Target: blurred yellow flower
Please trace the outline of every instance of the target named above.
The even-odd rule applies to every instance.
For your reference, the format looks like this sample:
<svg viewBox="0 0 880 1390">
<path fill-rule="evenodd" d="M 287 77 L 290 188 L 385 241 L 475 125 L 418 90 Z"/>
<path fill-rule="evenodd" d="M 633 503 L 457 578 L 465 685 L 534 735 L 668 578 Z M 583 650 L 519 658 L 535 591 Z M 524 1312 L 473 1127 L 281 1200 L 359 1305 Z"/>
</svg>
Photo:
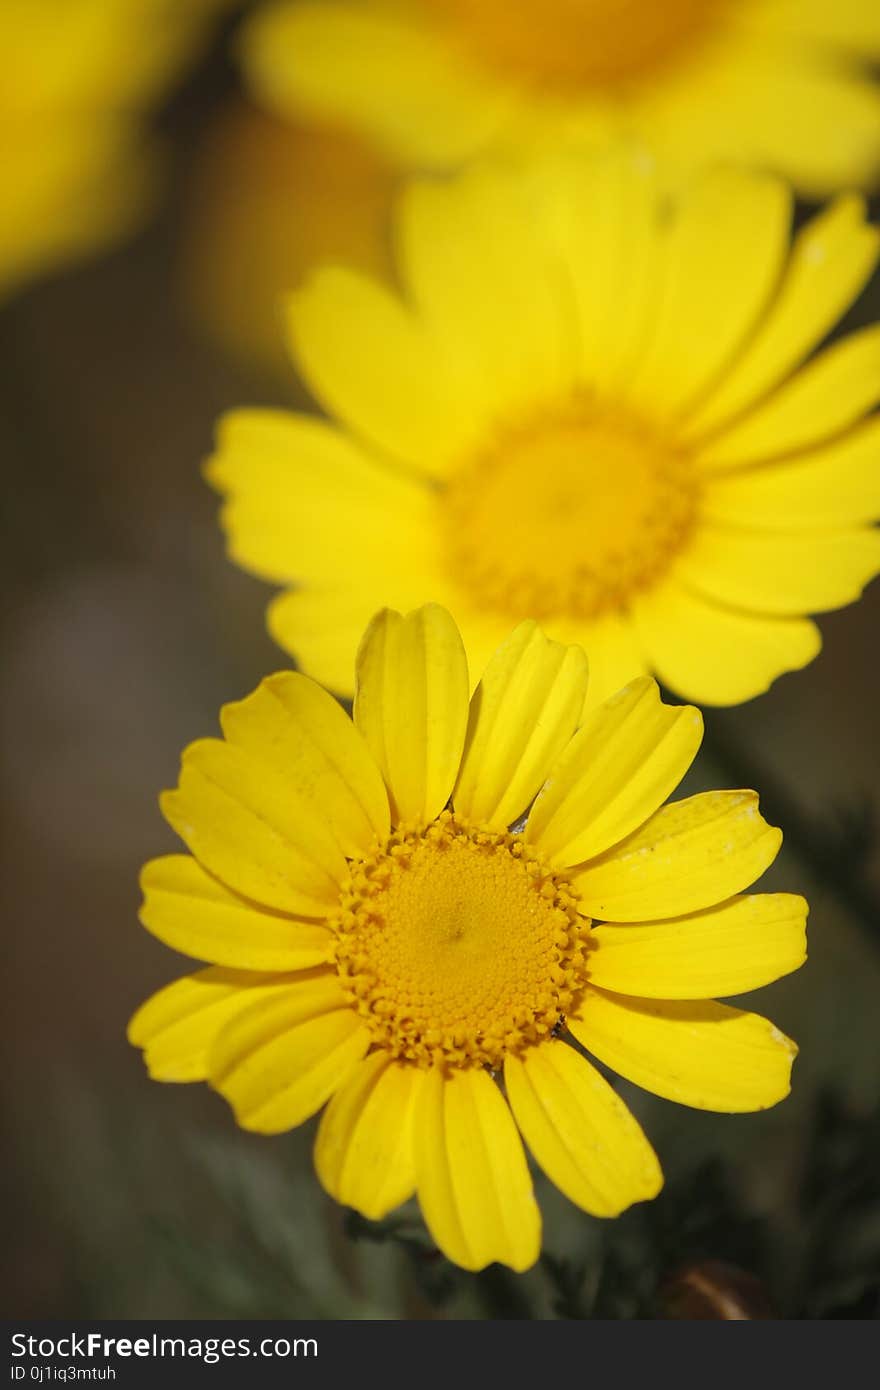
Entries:
<svg viewBox="0 0 880 1390">
<path fill-rule="evenodd" d="M 262 368 L 289 377 L 290 368 L 281 333 L 281 296 L 298 286 L 308 272 L 323 262 L 343 262 L 382 277 L 390 273 L 391 261 L 388 232 L 394 175 L 372 146 L 341 129 L 279 120 L 239 101 L 222 112 L 209 129 L 194 162 L 194 175 L 188 193 L 188 223 L 182 268 L 185 294 L 202 325 L 228 350 Z"/>
<path fill-rule="evenodd" d="M 566 140 L 594 142 L 635 130 L 651 140 L 673 182 L 718 156 L 763 165 L 785 175 L 802 191 L 815 195 L 874 180 L 880 168 L 880 91 L 868 76 L 868 64 L 880 56 L 880 9 L 875 0 L 542 0 L 304 0 L 280 0 L 257 13 L 244 37 L 244 59 L 254 91 L 279 110 L 344 120 L 371 136 L 400 161 L 420 167 L 453 167 L 490 146 L 521 149 Z"/>
<path fill-rule="evenodd" d="M 761 1016 L 709 1001 L 764 985 L 803 963 L 806 902 L 790 894 L 741 896 L 779 852 L 781 834 L 763 821 L 751 791 L 705 793 L 663 806 L 695 757 L 703 730 L 698 710 L 661 704 L 654 681 L 639 678 L 602 705 L 578 728 L 588 674 L 583 651 L 550 642 L 532 621 L 518 626 L 493 656 L 469 706 L 467 658 L 449 613 L 431 604 L 404 617 L 387 609 L 373 618 L 359 650 L 353 723 L 328 693 L 299 673 L 279 673 L 221 715 L 224 739 L 201 740 L 186 749 L 178 788 L 162 797 L 163 812 L 192 853 L 155 860 L 144 869 L 142 923 L 171 948 L 214 964 L 159 991 L 133 1017 L 128 1034 L 159 1081 L 207 1081 L 231 1103 L 241 1126 L 263 1133 L 285 1132 L 326 1106 L 316 1138 L 315 1163 L 327 1192 L 370 1218 L 379 1218 L 417 1192 L 427 1226 L 448 1258 L 472 1270 L 497 1260 L 521 1271 L 538 1257 L 542 1231 L 520 1135 L 550 1179 L 578 1206 L 606 1218 L 657 1194 L 663 1179 L 655 1154 L 625 1104 L 573 1042 L 637 1085 L 685 1105 L 730 1113 L 763 1109 L 786 1096 L 795 1046 Z"/>
<path fill-rule="evenodd" d="M 150 105 L 162 96 L 204 34 L 209 20 L 229 0 L 4 0 L 0 7 L 0 46 L 4 54 L 4 77 L 0 98 L 0 157 L 4 174 L 0 190 L 0 294 L 7 293 L 23 281 L 107 243 L 129 230 L 147 206 L 155 170 L 143 119 Z"/>
<path fill-rule="evenodd" d="M 340 425 L 279 411 L 243 410 L 225 419 L 207 476 L 228 497 L 222 515 L 233 559 L 270 582 L 299 586 L 270 604 L 269 629 L 310 675 L 339 692 L 349 692 L 356 643 L 371 613 L 385 603 L 404 608 L 435 599 L 455 613 L 474 667 L 480 670 L 513 621 L 534 616 L 557 638 L 590 651 L 592 698 L 602 698 L 639 673 L 654 672 L 672 689 L 702 704 L 731 704 L 756 696 L 780 673 L 806 665 L 820 650 L 819 632 L 805 614 L 851 603 L 880 567 L 880 532 L 867 523 L 880 513 L 880 420 L 863 418 L 880 396 L 880 326 L 855 332 L 802 365 L 872 273 L 880 241 L 857 196 L 841 197 L 789 242 L 790 193 L 775 177 L 731 170 L 708 173 L 671 212 L 660 202 L 650 162 L 637 152 L 615 151 L 584 165 L 546 165 L 530 178 L 480 166 L 447 183 L 414 183 L 400 201 L 396 223 L 397 258 L 405 297 L 341 267 L 320 270 L 290 303 L 291 340 L 300 371 Z"/>
</svg>

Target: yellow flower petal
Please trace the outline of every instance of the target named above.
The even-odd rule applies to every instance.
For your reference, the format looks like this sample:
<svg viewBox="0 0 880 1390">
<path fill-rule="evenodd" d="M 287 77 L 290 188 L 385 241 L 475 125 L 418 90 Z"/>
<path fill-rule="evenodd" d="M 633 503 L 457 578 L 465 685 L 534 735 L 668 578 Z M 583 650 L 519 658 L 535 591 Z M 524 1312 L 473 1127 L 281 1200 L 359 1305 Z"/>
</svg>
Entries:
<svg viewBox="0 0 880 1390">
<path fill-rule="evenodd" d="M 460 763 L 468 716 L 468 682 L 467 663 L 460 635 L 448 611 L 430 603 L 404 616 L 386 609 L 377 615 L 364 636 L 357 658 L 354 718 L 383 774 L 391 798 L 395 820 L 428 822 L 440 814 L 451 793 Z"/>
<path fill-rule="evenodd" d="M 405 581 L 389 577 L 383 582 L 374 574 L 367 587 L 358 575 L 358 582 L 303 589 L 281 595 L 268 606 L 268 626 L 273 637 L 285 649 L 296 654 L 298 662 L 315 680 L 348 697 L 354 692 L 356 654 L 368 624 L 380 609 L 391 606 L 402 613 L 429 602 L 439 602 L 452 612 L 464 642 L 472 690 L 498 648 L 510 636 L 511 624 L 502 614 L 460 606 L 460 597 L 444 578 L 423 564 Z"/>
<path fill-rule="evenodd" d="M 369 1048 L 370 1034 L 348 1003 L 335 972 L 305 971 L 284 993 L 257 1003 L 222 1030 L 212 1046 L 209 1061 L 210 1083 L 231 1105 L 241 1127 L 261 1133 L 277 1133 L 293 1128 L 315 1113 L 348 1077 Z"/>
<path fill-rule="evenodd" d="M 775 859 L 782 841 L 781 831 L 768 825 L 758 811 L 758 796 L 749 790 L 701 793 L 661 808 L 636 832 L 571 876 L 581 897 L 580 908 L 587 916 L 613 922 L 651 921 L 701 910 L 724 900 L 753 883 Z"/>
<path fill-rule="evenodd" d="M 344 856 L 354 858 L 369 850 L 377 838 L 386 839 L 390 829 L 388 800 L 379 771 L 356 727 L 337 701 L 314 681 L 296 672 L 280 672 L 262 681 L 254 693 L 242 701 L 223 707 L 220 724 L 228 742 L 256 761 L 283 772 L 291 797 L 311 803 L 314 815 L 327 822 Z"/>
<path fill-rule="evenodd" d="M 144 1050 L 144 1061 L 153 1080 L 169 1082 L 190 1082 L 207 1079 L 209 1052 L 216 1038 L 225 1025 L 252 1006 L 257 998 L 276 998 L 290 989 L 290 976 L 233 971 L 213 967 L 182 978 L 161 989 L 141 1005 L 129 1022 L 127 1033 L 129 1043 Z"/>
<path fill-rule="evenodd" d="M 791 1066 L 797 1051 L 796 1045 L 765 1018 L 710 1001 L 657 1001 L 606 994 L 598 990 L 589 990 L 578 1012 L 567 1018 L 568 1027 L 580 1043 L 613 1070 L 650 1092 L 694 1108 L 736 1113 L 767 1109 L 789 1095 Z"/>
<path fill-rule="evenodd" d="M 487 609 L 477 609 L 469 604 L 461 605 L 461 594 L 450 594 L 449 599 L 443 603 L 452 613 L 461 633 L 467 657 L 471 692 L 475 689 L 499 648 L 510 637 L 512 622 L 504 614 Z"/>
<path fill-rule="evenodd" d="M 761 894 L 735 897 L 713 909 L 685 917 L 644 924 L 601 924 L 593 929 L 594 948 L 589 958 L 590 982 L 614 992 L 653 998 L 684 1000 L 734 995 L 763 986 L 798 968 L 806 958 L 805 928 L 808 906 L 803 898 L 790 894 Z"/>
<path fill-rule="evenodd" d="M 316 681 L 340 695 L 350 697 L 354 687 L 354 658 L 364 631 L 377 606 L 373 593 L 363 594 L 348 586 L 323 585 L 282 593 L 270 603 L 267 612 L 267 625 L 271 635 L 280 647 L 296 657 L 298 664 Z"/>
<path fill-rule="evenodd" d="M 857 195 L 845 195 L 811 220 L 798 235 L 777 300 L 749 346 L 701 408 L 689 418 L 682 434 L 691 441 L 718 429 L 760 399 L 806 357 L 844 313 L 872 273 L 880 253 L 880 235 L 875 227 L 865 224 L 865 201 Z"/>
<path fill-rule="evenodd" d="M 665 271 L 654 328 L 644 357 L 637 367 L 631 389 L 633 396 L 663 415 L 670 415 L 687 405 L 719 375 L 757 323 L 776 287 L 789 250 L 791 190 L 775 176 L 729 168 L 716 170 L 703 177 L 683 199 L 665 241 Z"/>
<path fill-rule="evenodd" d="M 552 764 L 573 735 L 581 714 L 588 681 L 587 658 L 579 647 L 566 647 L 548 640 L 534 621 L 521 623 L 493 656 L 471 701 L 465 751 L 453 798 L 456 811 L 469 820 L 499 830 L 513 823 L 531 802 Z"/>
<path fill-rule="evenodd" d="M 330 1101 L 321 1118 L 315 1145 L 315 1169 L 325 1190 L 340 1203 L 353 1208 L 369 1219 L 378 1220 L 414 1194 L 416 1181 L 413 1141 L 413 1117 L 416 1098 L 424 1073 L 417 1068 L 399 1065 L 381 1050 L 366 1057 Z"/>
<path fill-rule="evenodd" d="M 633 622 L 646 655 L 662 684 L 697 703 L 709 705 L 734 705 L 764 692 L 777 677 L 787 671 L 800 669 L 816 657 L 822 645 L 817 625 L 805 618 L 776 618 L 735 611 L 708 600 L 671 580 L 642 596 L 633 607 Z"/>
<path fill-rule="evenodd" d="M 292 351 L 297 364 L 322 405 L 366 440 L 414 469 L 442 477 L 472 443 L 475 430 L 451 390 L 443 362 L 420 321 L 391 292 L 358 272 L 329 266 L 314 273 L 289 302 L 288 315 Z"/>
<path fill-rule="evenodd" d="M 542 238 L 530 203 L 528 182 L 488 165 L 472 170 L 450 182 L 414 182 L 402 196 L 398 213 L 398 259 L 401 277 L 450 372 L 455 374 L 457 411 L 490 428 L 501 411 L 521 413 L 567 393 L 574 379 L 575 351 L 552 247 Z"/>
<path fill-rule="evenodd" d="M 873 0 L 838 0 L 831 6 L 827 0 L 778 0 L 773 13 L 767 17 L 787 33 L 800 31 L 817 44 L 832 44 L 858 55 L 880 56 L 880 15 Z"/>
<path fill-rule="evenodd" d="M 786 53 L 802 46 L 802 35 L 785 34 L 780 45 L 757 52 L 742 72 L 760 98 L 743 101 L 740 116 L 742 137 L 754 149 L 759 150 L 764 166 L 782 170 L 809 199 L 820 199 L 839 188 L 868 187 L 875 183 L 879 166 L 877 132 L 880 127 L 880 95 L 870 78 L 830 55 L 811 60 L 805 54 L 800 62 L 786 61 Z"/>
<path fill-rule="evenodd" d="M 745 530 L 704 522 L 676 566 L 675 574 L 707 597 L 726 605 L 782 616 L 824 611 L 840 607 L 858 599 L 867 583 L 880 571 L 880 530 L 864 527 L 789 534 Z"/>
<path fill-rule="evenodd" d="M 563 642 L 579 644 L 587 654 L 589 666 L 589 680 L 585 702 L 585 712 L 593 709 L 638 676 L 649 674 L 649 667 L 638 640 L 638 636 L 628 616 L 611 612 L 591 621 L 564 620 L 547 623 L 550 635 Z"/>
<path fill-rule="evenodd" d="M 553 1040 L 528 1049 L 521 1057 L 511 1054 L 506 1058 L 504 1072 L 508 1098 L 515 1118 L 527 1144 L 547 1176 L 573 1202 L 596 1217 L 614 1217 L 635 1202 L 655 1197 L 662 1187 L 663 1177 L 656 1155 L 625 1104 L 591 1064 L 564 1042 Z"/>
<path fill-rule="evenodd" d="M 577 310 L 579 375 L 583 381 L 608 389 L 625 382 L 644 345 L 656 299 L 659 253 L 658 222 L 659 197 L 653 161 L 640 146 L 621 143 L 586 161 L 582 157 L 558 167 L 549 165 L 546 196 L 553 221 L 548 229 L 558 244 Z"/>
<path fill-rule="evenodd" d="M 698 456 L 700 467 L 712 471 L 765 460 L 816 444 L 854 424 L 880 401 L 880 325 L 872 325 L 832 345 L 783 386 L 763 405 L 705 445 Z"/>
<path fill-rule="evenodd" d="M 655 680 L 642 676 L 593 710 L 551 769 L 530 813 L 524 835 L 557 865 L 572 865 L 593 858 L 624 838 L 651 816 L 679 783 L 696 755 L 704 727 L 698 710 L 688 706 L 663 705 Z"/>
<path fill-rule="evenodd" d="M 161 794 L 160 803 L 164 816 L 203 865 L 235 891 L 257 903 L 291 914 L 325 917 L 338 901 L 339 886 L 346 872 L 345 860 L 330 826 L 310 797 L 293 794 L 284 768 L 274 768 L 240 748 L 218 740 L 206 739 L 193 743 L 184 751 L 178 789 Z"/>
<path fill-rule="evenodd" d="M 432 545 L 432 527 L 436 501 L 425 484 L 381 464 L 339 430 L 320 421 L 284 411 L 244 410 L 225 415 L 218 430 L 217 448 L 205 471 L 209 482 L 227 498 L 220 515 L 231 557 L 246 569 L 272 582 L 286 583 L 299 579 L 331 585 L 339 582 L 341 555 L 360 584 L 373 576 L 387 588 L 423 565 Z M 354 645 L 349 656 L 347 682 L 352 680 Z M 374 611 L 388 596 L 387 592 L 372 606 Z"/>
<path fill-rule="evenodd" d="M 377 611 L 392 604 L 404 612 L 445 595 L 446 586 L 423 562 L 406 577 L 395 575 L 390 567 L 383 578 L 378 572 L 359 574 L 341 582 L 316 585 L 281 594 L 269 604 L 267 619 L 269 631 L 280 646 L 295 656 L 298 664 L 310 677 L 341 695 L 351 697 L 354 692 L 356 655 L 365 631 Z M 498 623 L 485 624 L 477 618 L 460 626 L 469 636 L 468 655 L 490 655 L 507 634 L 507 628 L 497 632 Z"/>
<path fill-rule="evenodd" d="M 405 10 L 384 12 L 358 4 L 307 0 L 298 4 L 261 6 L 243 34 L 245 69 L 259 94 L 282 113 L 297 114 L 304 110 L 360 128 L 391 154 L 420 166 L 453 167 L 468 159 L 493 136 L 510 109 L 511 100 L 500 83 L 488 85 L 475 81 L 470 65 L 463 64 L 457 47 L 444 44 L 435 32 L 409 22 Z"/>
<path fill-rule="evenodd" d="M 188 855 L 170 855 L 148 862 L 140 875 L 144 899 L 139 921 L 162 942 L 184 954 L 222 966 L 244 970 L 287 971 L 303 969 L 327 961 L 332 952 L 332 937 L 325 926 L 264 909 L 231 892 Z"/>
<path fill-rule="evenodd" d="M 424 1219 L 436 1243 L 446 1256 L 465 1269 L 476 1271 L 495 1261 L 522 1272 L 539 1257 L 541 1222 L 522 1145 L 507 1104 L 485 1070 L 459 1070 L 446 1075 L 438 1069 L 427 1071 L 416 1103 L 415 1140 L 418 1197 Z"/>
<path fill-rule="evenodd" d="M 823 530 L 870 521 L 880 517 L 880 417 L 874 416 L 839 439 L 789 461 L 721 475 L 706 481 L 701 507 L 704 517 L 720 522 L 768 531 Z"/>
</svg>

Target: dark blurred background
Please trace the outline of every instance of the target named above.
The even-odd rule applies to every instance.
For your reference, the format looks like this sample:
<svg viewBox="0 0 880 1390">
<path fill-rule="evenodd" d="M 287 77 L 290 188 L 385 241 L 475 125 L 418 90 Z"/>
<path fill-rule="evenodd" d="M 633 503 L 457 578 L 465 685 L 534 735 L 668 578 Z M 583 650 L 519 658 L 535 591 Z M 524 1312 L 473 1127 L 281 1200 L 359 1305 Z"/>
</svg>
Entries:
<svg viewBox="0 0 880 1390">
<path fill-rule="evenodd" d="M 755 1002 L 801 1045 L 791 1100 L 767 1114 L 733 1117 L 699 1114 L 628 1091 L 668 1172 L 667 1192 L 655 1203 L 608 1225 L 589 1220 L 542 1184 L 549 1257 L 527 1277 L 463 1275 L 432 1254 L 409 1210 L 379 1229 L 354 1222 L 323 1196 L 309 1168 L 312 1128 L 272 1141 L 238 1132 L 224 1103 L 202 1087 L 155 1086 L 124 1039 L 127 1017 L 152 990 L 189 968 L 137 926 L 139 866 L 175 844 L 157 811 L 157 792 L 175 781 L 181 747 L 215 730 L 218 709 L 286 661 L 264 633 L 265 589 L 225 561 L 214 497 L 199 476 L 218 415 L 231 406 L 297 401 L 257 328 L 238 359 L 228 353 L 236 325 L 207 321 L 198 267 L 223 237 L 249 286 L 259 282 L 262 252 L 246 240 L 248 191 L 235 183 L 233 150 L 217 132 L 238 122 L 239 81 L 228 51 L 235 14 L 220 19 L 207 49 L 153 120 L 167 159 L 165 190 L 148 225 L 126 244 L 21 289 L 0 308 L 0 432 L 6 499 L 2 753 L 5 824 L 2 879 L 6 929 L 3 1096 L 5 1123 L 4 1309 L 9 1317 L 590 1317 L 717 1316 L 737 1298 L 747 1316 L 876 1317 L 880 1282 L 880 1045 L 880 889 L 878 713 L 880 582 L 856 606 L 820 619 L 826 645 L 820 660 L 744 708 L 714 714 L 695 786 L 756 785 L 768 816 L 786 829 L 786 846 L 766 885 L 805 891 L 812 903 L 809 964 Z M 352 155 L 366 223 L 383 173 L 363 168 Z M 298 180 L 263 204 L 295 220 Z M 880 313 L 880 280 L 847 321 L 868 322 Z M 262 144 L 268 168 L 285 161 L 269 132 Z M 320 172 L 329 155 L 308 154 Z"/>
</svg>

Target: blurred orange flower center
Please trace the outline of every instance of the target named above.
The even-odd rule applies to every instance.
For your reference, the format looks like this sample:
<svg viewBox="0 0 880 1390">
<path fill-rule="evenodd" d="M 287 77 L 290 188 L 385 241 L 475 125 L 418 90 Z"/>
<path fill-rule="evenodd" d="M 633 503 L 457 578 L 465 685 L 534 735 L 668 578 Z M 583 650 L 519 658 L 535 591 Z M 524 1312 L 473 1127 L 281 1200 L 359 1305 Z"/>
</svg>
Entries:
<svg viewBox="0 0 880 1390">
<path fill-rule="evenodd" d="M 577 914 L 572 887 L 551 872 L 519 835 L 475 829 L 445 810 L 428 828 L 400 828 L 385 847 L 365 862 L 353 865 L 336 926 L 338 973 L 378 1042 L 396 1057 L 423 1065 L 500 1065 L 505 1054 L 549 1036 L 584 985 L 590 925 Z"/>
<path fill-rule="evenodd" d="M 660 576 L 686 540 L 694 520 L 698 495 L 697 478 L 688 456 L 635 419 L 623 413 L 594 409 L 586 401 L 499 435 L 488 448 L 455 476 L 442 495 L 448 563 L 455 579 L 479 605 L 513 616 L 589 618 L 624 607 L 628 599 Z"/>
<path fill-rule="evenodd" d="M 538 84 L 585 87 L 615 85 L 646 77 L 676 61 L 713 31 L 730 0 L 545 0 L 539 4 L 534 0 L 425 0 L 457 42 L 462 43 L 479 59 L 518 78 Z"/>
</svg>

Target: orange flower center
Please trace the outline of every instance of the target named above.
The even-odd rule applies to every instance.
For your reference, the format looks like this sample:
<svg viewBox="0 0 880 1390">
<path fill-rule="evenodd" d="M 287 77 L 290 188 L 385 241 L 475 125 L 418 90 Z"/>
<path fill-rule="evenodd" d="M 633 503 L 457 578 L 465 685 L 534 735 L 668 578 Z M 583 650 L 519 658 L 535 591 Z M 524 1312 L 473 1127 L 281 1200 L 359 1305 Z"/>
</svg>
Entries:
<svg viewBox="0 0 880 1390">
<path fill-rule="evenodd" d="M 634 593 L 648 586 L 663 573 L 690 533 L 698 499 L 697 479 L 688 455 L 633 418 L 576 401 L 567 410 L 535 419 L 522 428 L 501 433 L 489 447 L 455 475 L 441 496 L 449 568 L 473 604 L 512 616 L 590 618 L 624 607 Z"/>
<path fill-rule="evenodd" d="M 715 27 L 731 0 L 544 0 L 540 5 L 534 0 L 424 0 L 453 38 L 486 64 L 528 84 L 582 88 L 615 87 L 652 76 L 686 57 Z"/>
<path fill-rule="evenodd" d="M 584 986 L 591 923 L 577 914 L 574 890 L 514 833 L 485 831 L 465 825 L 447 810 L 427 828 L 397 829 L 386 846 L 367 861 L 352 865 L 335 926 L 337 970 L 354 1004 L 370 1026 L 376 1042 L 398 1058 L 422 1065 L 501 1065 L 505 1054 L 551 1035 Z"/>
</svg>

